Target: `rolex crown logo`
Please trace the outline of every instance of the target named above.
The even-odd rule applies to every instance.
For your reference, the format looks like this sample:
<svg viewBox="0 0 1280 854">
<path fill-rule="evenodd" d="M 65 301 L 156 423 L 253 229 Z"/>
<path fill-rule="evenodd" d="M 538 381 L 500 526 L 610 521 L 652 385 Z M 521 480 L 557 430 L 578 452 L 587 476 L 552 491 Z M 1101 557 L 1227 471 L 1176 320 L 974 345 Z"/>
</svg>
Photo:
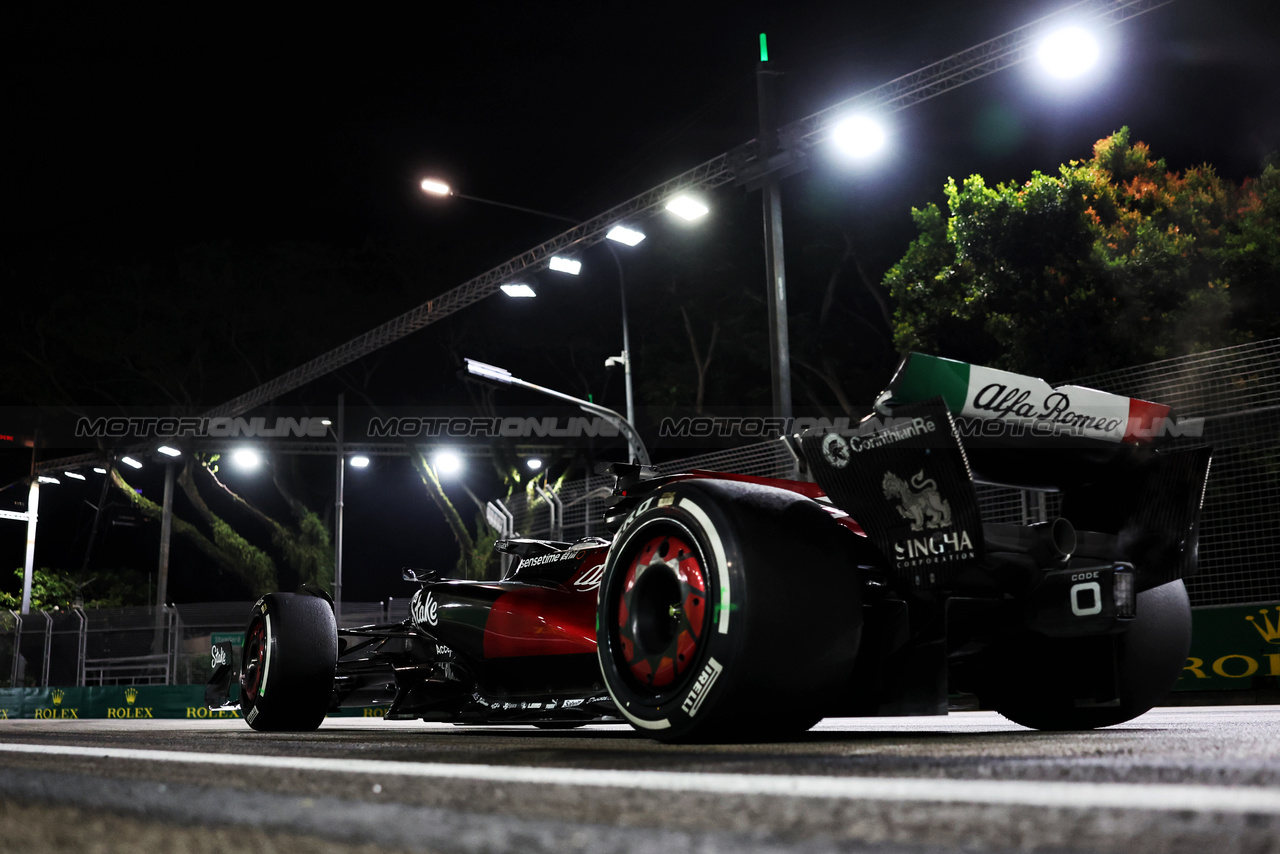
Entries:
<svg viewBox="0 0 1280 854">
<path fill-rule="evenodd" d="M 1261 623 L 1252 615 L 1245 616 L 1245 619 L 1251 622 L 1255 628 L 1266 642 L 1276 644 L 1280 644 L 1280 620 L 1274 623 L 1268 616 L 1268 609 L 1264 608 L 1259 611 L 1262 616 Z M 1280 617 L 1280 609 L 1276 614 Z"/>
<path fill-rule="evenodd" d="M 138 695 L 138 692 L 136 688 L 130 687 L 125 690 L 125 698 L 127 703 L 131 705 L 135 703 Z"/>
<path fill-rule="evenodd" d="M 51 696 L 53 705 L 60 705 L 65 695 L 63 690 L 59 689 L 55 689 L 51 692 Z"/>
</svg>

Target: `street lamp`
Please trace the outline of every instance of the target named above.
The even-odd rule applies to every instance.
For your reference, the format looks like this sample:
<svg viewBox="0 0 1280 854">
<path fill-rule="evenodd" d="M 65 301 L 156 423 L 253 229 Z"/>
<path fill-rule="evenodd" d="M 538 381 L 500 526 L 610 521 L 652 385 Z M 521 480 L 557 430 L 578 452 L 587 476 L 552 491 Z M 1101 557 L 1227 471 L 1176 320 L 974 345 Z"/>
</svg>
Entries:
<svg viewBox="0 0 1280 854">
<path fill-rule="evenodd" d="M 588 413 L 598 415 L 619 428 L 625 435 L 631 448 L 633 459 L 644 465 L 651 465 L 647 451 L 638 433 L 630 422 L 617 412 L 601 405 L 561 392 L 534 384 L 516 377 L 506 369 L 466 358 L 465 369 L 471 375 L 496 384 L 520 387 L 562 400 L 573 403 Z"/>
<path fill-rule="evenodd" d="M 433 462 L 436 469 L 441 475 L 451 476 L 461 471 L 462 467 L 462 462 L 458 455 L 449 451 L 442 451 L 433 456 Z"/>
<path fill-rule="evenodd" d="M 606 367 L 621 361 L 623 367 L 626 404 L 626 420 L 633 428 L 635 424 L 635 412 L 624 271 L 619 257 L 611 243 L 605 243 L 615 262 L 618 274 L 622 325 L 623 349 L 621 357 L 608 357 Z M 421 180 L 420 186 L 423 191 L 434 195 L 455 197 L 523 212 L 575 225 L 579 224 L 578 220 L 561 215 L 457 192 L 445 182 L 434 178 Z M 698 220 L 709 212 L 707 206 L 697 199 L 683 194 L 671 199 L 664 208 L 687 221 Z M 646 235 L 637 229 L 617 224 L 605 235 L 609 240 L 633 247 L 646 239 Z M 549 269 L 575 276 L 581 273 L 581 261 L 554 255 L 549 262 Z M 512 297 L 536 297 L 532 286 L 521 283 L 509 283 L 500 286 L 502 291 Z M 629 445 L 632 463 L 635 461 L 633 445 Z"/>
</svg>

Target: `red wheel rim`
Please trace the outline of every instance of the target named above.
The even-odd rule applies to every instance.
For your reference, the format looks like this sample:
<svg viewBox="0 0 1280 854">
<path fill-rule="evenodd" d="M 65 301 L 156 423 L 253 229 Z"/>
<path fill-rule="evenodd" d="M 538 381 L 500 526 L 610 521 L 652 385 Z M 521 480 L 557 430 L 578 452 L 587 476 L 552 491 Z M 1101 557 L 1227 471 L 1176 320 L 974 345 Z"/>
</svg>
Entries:
<svg viewBox="0 0 1280 854">
<path fill-rule="evenodd" d="M 257 618 L 251 625 L 245 642 L 244 653 L 244 689 L 247 696 L 252 699 L 257 697 L 260 689 L 267 651 L 266 645 L 265 624 L 263 620 Z"/>
<path fill-rule="evenodd" d="M 617 621 L 622 657 L 632 677 L 646 688 L 664 689 L 672 685 L 694 664 L 708 619 L 705 574 L 698 552 L 680 535 L 662 534 L 648 538 L 630 560 L 620 593 Z"/>
</svg>

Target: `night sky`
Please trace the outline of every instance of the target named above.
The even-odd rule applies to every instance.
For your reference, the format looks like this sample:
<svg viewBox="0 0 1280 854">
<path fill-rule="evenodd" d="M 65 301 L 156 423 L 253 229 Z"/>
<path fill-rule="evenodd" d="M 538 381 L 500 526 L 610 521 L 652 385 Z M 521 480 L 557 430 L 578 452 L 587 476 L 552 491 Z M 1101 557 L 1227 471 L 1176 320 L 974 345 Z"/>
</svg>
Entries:
<svg viewBox="0 0 1280 854">
<path fill-rule="evenodd" d="M 8 9 L 6 230 L 10 237 L 5 290 L 17 294 L 42 271 L 89 257 L 137 265 L 190 245 L 383 247 L 413 271 L 412 286 L 385 293 L 352 295 L 351 313 L 325 319 L 314 352 L 297 352 L 298 364 L 564 230 L 562 225 L 469 202 L 425 198 L 416 185 L 427 173 L 443 177 L 461 192 L 585 219 L 755 136 L 758 33 L 767 31 L 784 123 L 1034 20 L 1064 3 L 905 0 L 895 4 L 831 3 L 471 4 L 467 10 L 283 12 L 205 7 L 142 10 L 113 6 Z M 1126 124 L 1175 170 L 1208 161 L 1233 180 L 1256 174 L 1280 146 L 1280 29 L 1271 0 L 1177 0 L 1108 30 L 1104 66 L 1076 90 L 1051 89 L 1024 65 L 894 114 L 888 153 L 873 164 L 852 165 L 819 155 L 810 171 L 783 182 L 788 205 L 835 199 L 830 215 L 849 230 L 873 279 L 901 256 L 913 234 L 910 207 L 941 201 L 945 179 L 981 172 L 989 181 L 1016 180 L 1090 154 L 1093 142 Z M 431 508 L 405 472 L 386 467 L 381 488 L 349 496 L 349 553 L 378 554 L 365 587 L 348 575 L 354 596 L 385 596 L 401 563 L 424 563 L 436 530 Z M 380 402 L 432 405 L 458 383 L 431 336 L 448 334 L 432 327 L 384 353 L 372 393 Z M 486 356 L 501 359 L 500 337 L 587 324 L 616 331 L 616 291 L 604 285 L 607 298 L 576 296 L 515 308 L 492 301 L 471 310 L 493 329 Z M 81 496 L 68 493 L 42 509 L 76 519 L 74 531 L 42 549 L 38 562 L 78 568 L 87 526 Z M 760 230 L 757 196 L 730 187 L 720 191 L 721 228 Z M 0 569 L 21 562 L 21 525 L 0 522 Z M 292 402 L 330 400 L 339 385 L 321 383 Z M 269 290 L 272 317 L 288 314 L 290 293 Z M 46 277 L 24 306 L 58 296 Z M 620 383 L 596 391 L 620 407 Z M 176 584 L 176 595 L 209 596 L 208 590 Z M 13 488 L 0 494 L 5 508 L 22 499 Z M 550 374 L 525 378 L 553 385 L 562 378 Z"/>
</svg>

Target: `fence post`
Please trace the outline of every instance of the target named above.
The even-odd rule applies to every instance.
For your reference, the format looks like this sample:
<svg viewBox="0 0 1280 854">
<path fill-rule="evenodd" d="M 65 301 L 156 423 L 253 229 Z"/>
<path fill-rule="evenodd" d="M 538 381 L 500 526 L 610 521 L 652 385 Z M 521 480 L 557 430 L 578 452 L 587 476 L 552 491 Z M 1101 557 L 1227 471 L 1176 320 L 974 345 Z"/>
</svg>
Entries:
<svg viewBox="0 0 1280 854">
<path fill-rule="evenodd" d="M 87 616 L 82 608 L 76 608 L 75 611 L 79 619 L 79 631 L 77 649 L 77 679 L 76 683 L 77 687 L 83 687 L 85 683 L 85 662 L 87 654 Z"/>
<path fill-rule="evenodd" d="M 172 608 L 166 605 L 165 609 L 168 617 L 167 624 L 168 628 L 167 635 L 168 640 L 166 674 L 166 685 L 176 684 L 177 674 L 177 650 L 180 645 L 177 641 L 177 636 L 180 630 L 180 621 L 176 606 Z"/>
<path fill-rule="evenodd" d="M 43 660 L 40 687 L 49 687 L 49 676 L 52 653 L 53 621 L 51 614 L 49 612 L 41 610 L 40 612 L 45 620 L 45 635 L 43 653 Z"/>
<path fill-rule="evenodd" d="M 21 682 L 22 675 L 20 672 L 22 615 L 17 611 L 9 611 L 15 617 L 14 634 L 14 649 L 11 676 L 11 687 L 16 688 L 22 687 Z"/>
</svg>

